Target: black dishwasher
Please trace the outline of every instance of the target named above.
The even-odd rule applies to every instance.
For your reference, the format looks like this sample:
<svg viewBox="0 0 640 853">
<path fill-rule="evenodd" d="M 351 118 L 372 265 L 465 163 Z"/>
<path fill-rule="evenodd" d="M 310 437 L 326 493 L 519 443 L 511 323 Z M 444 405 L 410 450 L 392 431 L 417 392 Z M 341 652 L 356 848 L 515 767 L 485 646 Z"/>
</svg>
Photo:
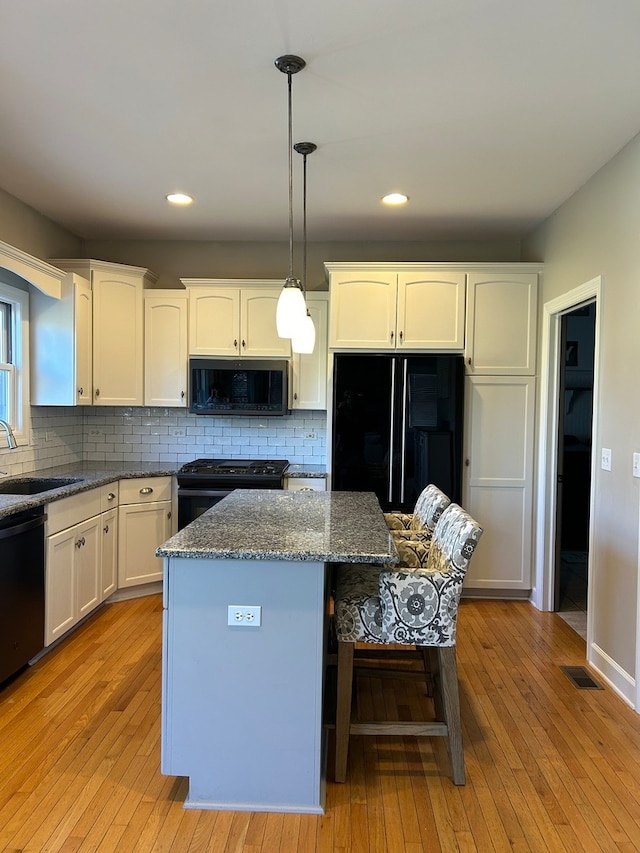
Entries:
<svg viewBox="0 0 640 853">
<path fill-rule="evenodd" d="M 24 667 L 44 646 L 44 527 L 45 517 L 43 507 L 0 518 L 0 684 Z"/>
</svg>

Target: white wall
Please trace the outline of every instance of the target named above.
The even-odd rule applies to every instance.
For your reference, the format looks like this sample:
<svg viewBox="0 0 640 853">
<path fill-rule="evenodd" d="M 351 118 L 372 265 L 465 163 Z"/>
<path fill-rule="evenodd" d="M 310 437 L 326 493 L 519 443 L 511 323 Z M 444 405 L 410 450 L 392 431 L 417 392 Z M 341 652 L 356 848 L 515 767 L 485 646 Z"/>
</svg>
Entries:
<svg viewBox="0 0 640 853">
<path fill-rule="evenodd" d="M 592 551 L 592 648 L 589 655 L 605 662 L 626 688 L 625 693 L 631 698 L 635 690 L 638 581 L 638 520 L 640 480 L 632 478 L 632 453 L 640 450 L 640 396 L 637 392 L 640 358 L 640 136 L 615 157 L 523 243 L 523 260 L 544 261 L 541 305 L 598 276 L 603 276 L 603 297 L 599 306 L 601 327 L 600 378 L 599 399 L 596 403 L 601 445 L 612 449 L 612 472 L 598 472 L 598 486 L 593 513 L 595 536 Z M 600 446 L 593 453 L 600 459 Z"/>
</svg>

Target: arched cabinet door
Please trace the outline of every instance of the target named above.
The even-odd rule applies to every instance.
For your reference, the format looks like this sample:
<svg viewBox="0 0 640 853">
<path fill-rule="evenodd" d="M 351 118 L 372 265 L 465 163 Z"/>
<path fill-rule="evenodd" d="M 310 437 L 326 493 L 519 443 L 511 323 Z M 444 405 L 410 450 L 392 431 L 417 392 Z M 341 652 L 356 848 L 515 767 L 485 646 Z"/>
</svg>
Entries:
<svg viewBox="0 0 640 853">
<path fill-rule="evenodd" d="M 534 375 L 536 367 L 536 344 L 538 277 L 536 273 L 516 274 L 478 274 L 470 273 L 468 278 L 465 365 L 468 373 L 475 375 Z"/>
</svg>

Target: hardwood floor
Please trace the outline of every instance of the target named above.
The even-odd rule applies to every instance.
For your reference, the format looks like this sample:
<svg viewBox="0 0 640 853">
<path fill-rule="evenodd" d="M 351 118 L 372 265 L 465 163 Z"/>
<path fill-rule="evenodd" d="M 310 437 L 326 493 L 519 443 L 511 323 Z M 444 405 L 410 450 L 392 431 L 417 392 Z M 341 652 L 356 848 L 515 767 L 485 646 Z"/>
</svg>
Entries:
<svg viewBox="0 0 640 853">
<path fill-rule="evenodd" d="M 584 641 L 555 614 L 540 613 L 524 602 L 463 601 L 460 610 L 458 656 L 467 777 L 464 788 L 452 785 L 445 740 L 352 737 L 347 784 L 328 783 L 326 815 L 313 816 L 184 810 L 185 782 L 159 773 L 161 596 L 107 605 L 58 648 L 0 692 L 0 851 L 125 851 L 202 851 L 256 853 L 332 850 L 341 853 L 435 853 L 439 851 L 639 851 L 640 847 L 640 718 L 610 690 L 579 691 L 558 667 L 585 663 Z M 405 720 L 422 714 L 423 688 L 413 681 L 369 678 L 360 680 L 359 699 L 364 713 L 369 705 Z"/>
</svg>

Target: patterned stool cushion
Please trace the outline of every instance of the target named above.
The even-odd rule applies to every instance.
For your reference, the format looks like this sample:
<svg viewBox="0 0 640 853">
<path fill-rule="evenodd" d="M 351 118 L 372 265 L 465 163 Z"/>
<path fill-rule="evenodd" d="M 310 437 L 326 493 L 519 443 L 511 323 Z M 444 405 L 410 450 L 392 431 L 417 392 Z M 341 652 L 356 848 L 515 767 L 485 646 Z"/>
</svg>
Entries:
<svg viewBox="0 0 640 853">
<path fill-rule="evenodd" d="M 392 512 L 383 514 L 389 529 L 393 532 L 421 532 L 431 536 L 438 520 L 442 513 L 450 503 L 450 499 L 436 485 L 430 484 L 423 489 L 417 500 L 413 513 Z"/>
<path fill-rule="evenodd" d="M 379 567 L 366 564 L 344 564 L 338 567 L 336 582 L 335 605 L 335 620 L 338 640 L 349 642 L 361 642 L 384 643 L 381 627 L 382 620 L 379 593 Z"/>
<path fill-rule="evenodd" d="M 399 568 L 378 570 L 373 566 L 342 565 L 338 571 L 335 604 L 336 625 L 338 640 L 352 642 L 393 643 L 428 646 L 455 646 L 458 608 L 464 576 L 483 530 L 459 505 L 451 504 L 442 514 L 430 543 L 403 542 L 398 548 L 401 564 Z M 411 567 L 403 560 L 414 560 L 415 567 Z"/>
</svg>

